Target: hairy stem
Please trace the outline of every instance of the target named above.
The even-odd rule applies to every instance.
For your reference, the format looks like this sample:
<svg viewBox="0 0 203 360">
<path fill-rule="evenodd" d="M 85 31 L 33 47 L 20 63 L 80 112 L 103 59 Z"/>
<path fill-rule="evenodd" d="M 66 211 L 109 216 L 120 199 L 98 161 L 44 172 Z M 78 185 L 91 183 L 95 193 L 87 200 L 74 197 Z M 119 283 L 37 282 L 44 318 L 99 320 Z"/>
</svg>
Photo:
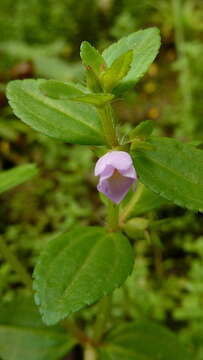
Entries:
<svg viewBox="0 0 203 360">
<path fill-rule="evenodd" d="M 118 230 L 119 214 L 119 205 L 115 204 L 110 200 L 108 200 L 107 215 L 107 227 L 109 231 L 113 232 Z"/>
<path fill-rule="evenodd" d="M 32 290 L 32 279 L 31 277 L 24 266 L 22 264 L 6 243 L 3 239 L 4 238 L 0 237 L 0 251 L 5 259 L 10 265 L 14 271 L 18 274 L 19 278 L 25 285 L 25 286 L 31 290 Z"/>
<path fill-rule="evenodd" d="M 106 325 L 108 321 L 111 308 L 111 304 L 112 296 L 104 296 L 100 301 L 98 305 L 98 310 L 96 320 L 93 331 L 94 331 L 93 336 L 93 343 L 98 344 L 101 340 L 103 336 L 106 331 Z M 107 143 L 110 148 L 116 148 L 119 144 L 116 132 L 116 127 L 111 105 L 107 104 L 99 110 L 105 138 Z M 107 227 L 108 231 L 115 232 L 113 231 L 118 231 L 119 225 L 119 206 L 113 203 L 112 201 L 108 200 L 107 211 Z M 89 344 L 85 349 L 84 356 L 84 360 L 96 360 L 97 357 L 94 348 Z"/>
</svg>

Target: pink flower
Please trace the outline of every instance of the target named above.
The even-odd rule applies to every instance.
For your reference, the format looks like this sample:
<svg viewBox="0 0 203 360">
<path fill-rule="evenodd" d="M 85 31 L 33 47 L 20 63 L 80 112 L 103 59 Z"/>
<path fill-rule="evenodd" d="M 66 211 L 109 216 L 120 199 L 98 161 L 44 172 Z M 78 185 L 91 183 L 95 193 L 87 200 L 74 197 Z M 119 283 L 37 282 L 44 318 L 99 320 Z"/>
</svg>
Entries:
<svg viewBox="0 0 203 360">
<path fill-rule="evenodd" d="M 130 155 L 126 152 L 122 151 L 112 151 L 107 153 L 98 160 L 95 167 L 95 176 L 99 176 L 99 182 L 97 186 L 98 191 L 103 193 L 115 203 L 120 203 L 127 193 L 131 185 L 136 181 L 137 177 L 135 169 L 133 165 L 132 159 Z"/>
</svg>

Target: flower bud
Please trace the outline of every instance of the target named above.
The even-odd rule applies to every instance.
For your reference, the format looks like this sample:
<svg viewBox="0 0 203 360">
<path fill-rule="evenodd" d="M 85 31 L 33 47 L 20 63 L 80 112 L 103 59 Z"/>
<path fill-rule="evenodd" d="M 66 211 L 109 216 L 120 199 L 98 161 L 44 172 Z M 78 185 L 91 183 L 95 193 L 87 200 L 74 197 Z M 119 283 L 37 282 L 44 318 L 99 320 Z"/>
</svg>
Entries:
<svg viewBox="0 0 203 360">
<path fill-rule="evenodd" d="M 133 239 L 137 239 L 144 238 L 144 233 L 148 228 L 151 220 L 139 217 L 135 217 L 137 218 L 133 218 L 128 221 L 127 222 L 124 226 L 124 230 L 128 236 L 129 237 Z"/>
</svg>

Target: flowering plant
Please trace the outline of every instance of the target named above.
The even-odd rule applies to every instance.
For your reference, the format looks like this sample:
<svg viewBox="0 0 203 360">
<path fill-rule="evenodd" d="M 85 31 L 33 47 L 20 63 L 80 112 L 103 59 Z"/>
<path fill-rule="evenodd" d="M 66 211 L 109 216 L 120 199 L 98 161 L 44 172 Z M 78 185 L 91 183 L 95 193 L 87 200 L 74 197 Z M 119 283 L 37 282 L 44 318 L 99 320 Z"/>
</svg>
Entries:
<svg viewBox="0 0 203 360">
<path fill-rule="evenodd" d="M 115 290 L 123 285 L 133 269 L 134 257 L 134 241 L 139 236 L 149 236 L 153 224 L 153 220 L 138 217 L 133 214 L 144 197 L 153 198 L 153 204 L 146 205 L 151 209 L 169 201 L 192 210 L 203 211 L 203 152 L 190 144 L 182 143 L 174 139 L 152 136 L 153 126 L 152 121 L 143 121 L 123 139 L 119 133 L 117 121 L 111 104 L 137 83 L 147 70 L 157 54 L 160 44 L 159 31 L 154 27 L 131 34 L 110 46 L 101 54 L 87 42 L 81 44 L 81 57 L 86 73 L 86 85 L 52 80 L 34 80 L 12 81 L 8 86 L 7 95 L 14 112 L 22 121 L 46 135 L 69 143 L 90 146 L 98 157 L 95 167 L 95 174 L 98 178 L 98 190 L 107 210 L 105 226 L 78 226 L 65 233 L 60 234 L 49 242 L 39 258 L 35 267 L 33 284 L 35 303 L 39 308 L 44 324 L 38 319 L 37 326 L 42 330 L 47 325 L 58 325 L 50 328 L 45 335 L 29 338 L 35 353 L 33 359 L 59 359 L 78 343 L 84 347 L 84 360 L 99 360 L 168 359 L 176 355 L 170 351 L 175 348 L 177 358 L 191 358 L 189 354 L 169 331 L 156 324 L 144 321 L 133 323 L 126 322 L 118 327 L 111 318 L 112 296 Z M 97 302 L 94 324 L 85 326 L 78 322 L 75 313 Z M 22 312 L 21 303 L 18 309 Z"/>
</svg>

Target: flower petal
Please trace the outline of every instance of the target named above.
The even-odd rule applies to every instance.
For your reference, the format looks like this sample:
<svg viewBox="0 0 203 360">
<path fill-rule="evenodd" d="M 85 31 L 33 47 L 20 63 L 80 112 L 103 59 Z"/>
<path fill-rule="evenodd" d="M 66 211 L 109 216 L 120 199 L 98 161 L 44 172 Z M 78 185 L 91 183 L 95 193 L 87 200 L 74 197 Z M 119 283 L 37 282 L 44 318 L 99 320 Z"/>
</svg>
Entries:
<svg viewBox="0 0 203 360">
<path fill-rule="evenodd" d="M 129 190 L 130 186 L 134 183 L 134 178 L 127 177 L 123 176 L 119 173 L 117 174 L 112 176 L 108 178 L 102 178 L 101 176 L 99 183 L 97 187 L 98 191 L 102 192 L 103 193 L 114 202 L 118 204 L 125 196 Z"/>
<path fill-rule="evenodd" d="M 124 170 L 121 170 L 119 171 L 123 176 L 131 178 L 135 180 L 137 179 L 137 176 L 134 166 L 131 165 L 128 169 Z"/>
<path fill-rule="evenodd" d="M 112 151 L 107 153 L 98 160 L 95 167 L 95 176 L 97 176 L 101 175 L 103 171 L 104 171 L 106 166 L 110 165 L 112 166 L 116 169 L 122 171 L 127 169 L 132 165 L 132 161 L 131 157 L 127 152 L 121 151 Z"/>
</svg>

